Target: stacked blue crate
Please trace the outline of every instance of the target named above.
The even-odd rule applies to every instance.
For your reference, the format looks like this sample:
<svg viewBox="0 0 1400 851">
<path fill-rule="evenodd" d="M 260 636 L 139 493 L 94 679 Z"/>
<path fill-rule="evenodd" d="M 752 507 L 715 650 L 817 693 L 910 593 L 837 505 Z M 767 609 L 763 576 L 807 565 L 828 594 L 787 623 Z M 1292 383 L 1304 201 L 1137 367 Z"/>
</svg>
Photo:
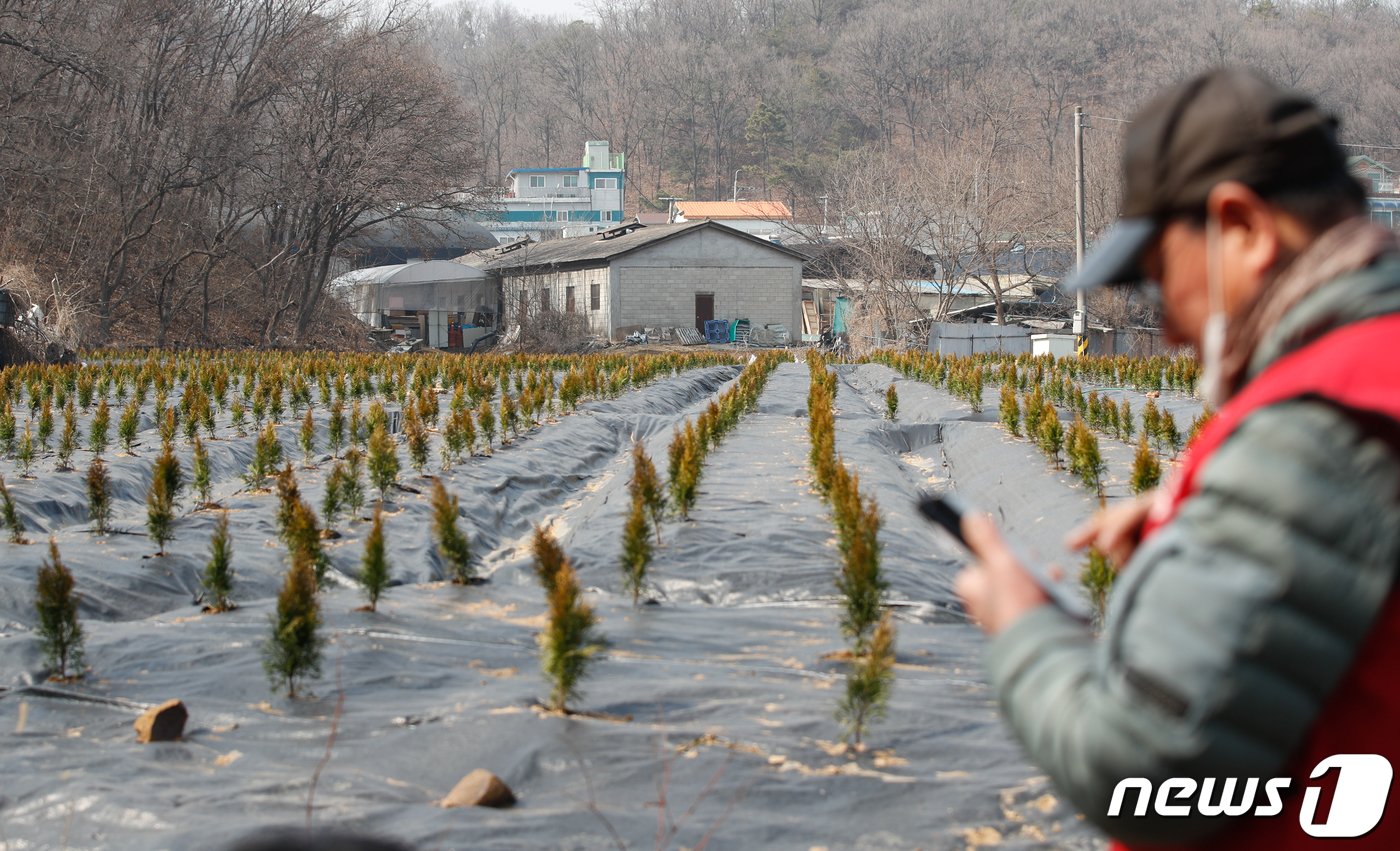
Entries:
<svg viewBox="0 0 1400 851">
<path fill-rule="evenodd" d="M 711 320 L 706 320 L 704 325 L 706 341 L 709 343 L 724 343 L 729 341 L 729 324 L 727 320 L 721 319 L 715 319 Z"/>
</svg>

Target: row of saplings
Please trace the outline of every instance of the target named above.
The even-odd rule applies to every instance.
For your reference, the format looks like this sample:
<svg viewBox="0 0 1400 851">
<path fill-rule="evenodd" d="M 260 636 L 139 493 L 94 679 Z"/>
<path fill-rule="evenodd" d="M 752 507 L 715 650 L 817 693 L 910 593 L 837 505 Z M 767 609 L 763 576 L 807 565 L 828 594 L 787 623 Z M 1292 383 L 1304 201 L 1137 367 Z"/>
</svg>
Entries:
<svg viewBox="0 0 1400 851">
<path fill-rule="evenodd" d="M 852 744 L 858 749 L 869 722 L 884 716 L 893 685 L 895 656 L 895 624 L 883 600 L 889 584 L 881 574 L 879 531 L 883 522 L 875 499 L 861 494 L 858 474 L 836 455 L 834 407 L 838 378 L 821 354 L 809 350 L 808 363 L 810 378 L 808 405 L 811 468 L 815 488 L 831 508 L 842 563 L 835 582 L 842 599 L 840 629 L 850 642 L 850 668 L 836 714 Z M 886 391 L 887 415 L 892 418 L 897 414 L 897 393 Z"/>
<path fill-rule="evenodd" d="M 263 647 L 263 664 L 274 689 L 285 687 L 293 697 L 301 680 L 320 675 L 322 640 L 317 630 L 322 622 L 318 594 L 327 585 L 330 562 L 321 542 L 334 532 L 323 531 L 310 504 L 301 495 L 290 465 L 275 477 L 278 500 L 276 523 L 279 536 L 288 549 L 290 562 L 271 622 L 271 633 Z M 56 542 L 51 537 L 49 555 L 38 571 L 36 587 L 37 626 L 47 663 L 55 679 L 71 680 L 82 676 L 83 631 L 78 620 L 73 576 L 63 563 Z M 458 526 L 459 501 L 436 479 L 432 488 L 433 530 L 437 550 L 453 583 L 469 584 L 476 579 L 467 537 Z M 209 557 L 201 580 L 207 612 L 217 613 L 234 610 L 235 573 L 227 510 L 220 515 L 210 542 Z M 359 582 L 371 613 L 390 583 L 391 567 L 385 545 L 382 505 L 376 506 L 360 563 Z M 159 465 L 153 481 L 161 482 L 178 475 L 178 462 L 170 466 Z M 152 491 L 173 494 L 179 489 L 157 484 Z"/>
<path fill-rule="evenodd" d="M 327 422 L 325 448 L 336 456 L 348 442 L 350 449 L 330 473 L 323 510 L 329 525 L 344 507 L 357 512 L 363 504 L 362 476 L 367 472 L 372 485 L 383 495 L 397 482 L 399 470 L 397 450 L 387 431 L 388 416 L 383 405 L 374 401 L 363 418 L 356 402 L 348 419 L 338 401 L 333 405 Z M 476 449 L 478 428 L 487 453 L 498 432 L 503 445 L 538 413 L 540 401 L 549 402 L 554 384 L 537 379 L 536 374 L 518 376 L 519 402 L 505 390 L 510 373 L 503 373 L 498 418 L 488 398 L 483 398 L 473 417 L 459 385 L 441 427 L 443 469 Z M 162 451 L 155 461 L 147 498 L 147 530 L 163 556 L 165 544 L 172 539 L 179 492 L 183 483 L 180 465 L 173 452 L 174 430 L 161 428 Z M 407 402 L 404 408 L 405 443 L 412 466 L 421 474 L 426 467 L 429 451 L 428 426 L 438 422 L 437 395 L 425 386 L 423 393 Z M 110 476 L 101 455 L 106 446 L 105 438 L 93 445 L 95 457 L 86 474 L 89 515 L 98 534 L 108 533 L 112 512 Z M 274 424 L 269 421 L 255 439 L 253 458 L 243 479 L 257 489 L 281 467 L 285 453 Z M 193 485 L 200 508 L 211 504 L 212 482 L 208 452 L 197 432 L 191 436 Z M 0 508 L 11 542 L 24 542 L 24 527 L 3 480 L 0 476 Z M 319 446 L 309 407 L 297 439 L 307 464 Z M 99 418 L 91 425 L 93 434 L 105 434 L 105 424 Z M 170 408 L 166 421 L 175 422 L 175 408 Z M 565 376 L 564 386 L 568 388 L 573 371 Z"/>
<path fill-rule="evenodd" d="M 289 550 L 290 562 L 263 650 L 263 664 L 273 686 L 295 696 L 300 682 L 320 675 L 322 643 L 318 630 L 322 620 L 318 592 L 325 587 L 330 563 L 321 542 L 335 532 L 322 529 L 310 504 L 302 497 L 290 464 L 275 475 L 277 532 Z M 564 712 L 575 698 L 589 660 L 607 644 L 596 631 L 597 619 L 582 600 L 576 577 L 562 552 L 545 529 L 535 530 L 536 570 L 546 593 L 547 625 L 539 636 L 543 669 L 552 684 L 551 707 Z M 668 492 L 683 518 L 694 504 L 699 461 L 755 404 L 768 375 L 779 361 L 775 355 L 765 355 L 742 372 L 738 380 L 683 431 L 677 431 L 673 455 L 685 459 L 674 471 Z M 57 679 L 81 676 L 82 640 L 72 576 L 62 562 L 55 542 L 50 541 L 50 556 L 39 572 L 37 590 L 38 623 L 48 662 Z M 661 521 L 667 510 L 667 491 L 658 480 L 654 466 L 639 442 L 633 449 L 632 510 L 624 528 L 623 579 L 635 605 L 645 585 L 653 527 L 659 543 Z M 433 529 L 437 549 L 454 583 L 467 584 L 476 580 L 467 538 L 458 527 L 459 503 L 436 479 L 432 487 Z M 217 613 L 234 608 L 233 552 L 226 511 L 216 526 L 202 583 L 208 612 Z M 155 462 L 148 502 L 148 528 L 162 550 L 183 480 L 179 462 L 168 445 Z M 381 510 L 377 506 L 361 560 L 359 582 L 372 612 L 390 581 Z M 343 506 L 356 514 L 365 499 L 356 450 L 352 449 L 345 463 L 338 461 L 327 479 L 324 515 L 329 526 Z M 367 451 L 370 479 L 382 498 L 397 480 L 398 456 L 381 423 L 377 423 Z M 106 507 L 104 471 L 98 458 L 89 479 L 97 483 L 90 505 Z M 270 463 L 281 457 L 274 430 L 258 452 Z M 105 531 L 106 508 L 93 507 L 97 530 Z M 0 479 L 0 491 L 10 512 L 14 509 Z M 250 474 L 250 485 L 264 484 Z"/>
<path fill-rule="evenodd" d="M 1074 355 L 1056 358 L 1052 355 L 989 353 L 966 356 L 911 350 L 879 350 L 870 358 L 919 380 L 938 385 L 946 385 L 950 375 L 960 371 L 981 369 L 984 375 L 1017 375 L 1018 389 L 1024 391 L 1031 385 L 1065 378 L 1075 381 L 1082 379 L 1149 392 L 1169 389 L 1194 394 L 1200 369 L 1194 358 L 1185 355 L 1173 357 L 1158 356 L 1148 357 Z"/>
<path fill-rule="evenodd" d="M 486 452 L 498 426 L 502 439 L 523 420 L 534 421 L 549 413 L 570 411 L 584 398 L 612 395 L 672 371 L 732 361 L 732 354 L 693 353 L 628 357 L 579 356 L 574 362 L 527 357 L 442 360 L 427 356 L 410 371 L 403 360 L 378 363 L 376 369 L 300 355 L 310 372 L 288 371 L 286 363 L 272 362 L 255 371 L 250 361 L 237 368 L 224 357 L 211 355 L 201 361 L 101 361 L 80 367 L 29 366 L 0 370 L 0 454 L 17 459 L 26 478 L 34 461 L 53 446 L 60 470 L 69 470 L 74 452 L 84 447 L 100 458 L 113 443 L 112 427 L 126 454 L 133 454 L 138 433 L 146 424 L 144 412 L 148 396 L 154 393 L 152 421 L 165 445 L 182 433 L 192 445 L 201 435 L 214 440 L 218 415 L 226 412 L 229 432 L 243 437 L 250 422 L 256 432 L 281 421 L 287 408 L 302 422 L 302 444 L 314 441 L 313 386 L 319 390 L 320 406 L 328 411 L 331 451 L 337 452 L 347 430 L 352 437 L 361 430 L 361 401 L 378 395 L 419 412 L 419 424 L 438 426 L 441 387 L 451 391 L 450 414 L 442 419 L 444 466 L 475 449 L 477 430 L 468 411 L 475 411 Z M 21 431 L 13 408 L 27 403 L 30 415 Z M 91 410 L 86 436 L 78 425 L 78 413 Z M 490 405 L 499 385 L 499 413 Z M 556 388 L 553 368 L 565 370 Z M 54 410 L 61 414 L 62 428 L 58 429 Z"/>
<path fill-rule="evenodd" d="M 988 370 L 1002 374 L 998 420 L 1014 438 L 1023 436 L 1033 442 L 1058 470 L 1063 462 L 1103 503 L 1106 466 L 1096 433 L 1130 443 L 1138 435 L 1129 485 L 1135 495 L 1155 488 L 1162 479 L 1161 455 L 1175 455 L 1200 432 L 1212 414 L 1208 408 L 1196 417 L 1184 438 L 1171 412 L 1156 406 L 1154 389 L 1164 385 L 1185 390 L 1195 387 L 1195 366 L 1189 359 L 1064 358 L 1012 356 L 947 357 L 923 352 L 877 352 L 872 358 L 908 375 L 942 387 L 980 412 Z M 1115 573 L 1102 553 L 1090 548 L 1079 578 L 1100 621 Z M 1150 390 L 1142 411 L 1140 432 L 1129 400 L 1116 402 L 1095 390 L 1086 394 L 1073 378 L 1078 376 L 1117 381 Z M 1074 417 L 1068 428 L 1061 420 L 1056 405 L 1066 406 Z M 897 401 L 886 401 L 892 418 Z"/>
</svg>

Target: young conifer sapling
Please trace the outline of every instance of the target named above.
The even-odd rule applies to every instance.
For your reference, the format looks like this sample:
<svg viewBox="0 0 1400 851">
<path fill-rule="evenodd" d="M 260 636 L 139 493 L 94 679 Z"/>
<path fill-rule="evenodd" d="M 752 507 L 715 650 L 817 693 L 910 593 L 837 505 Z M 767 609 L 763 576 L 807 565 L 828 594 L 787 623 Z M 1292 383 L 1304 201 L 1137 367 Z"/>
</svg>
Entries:
<svg viewBox="0 0 1400 851">
<path fill-rule="evenodd" d="M 377 611 L 377 602 L 389 583 L 391 567 L 388 560 L 383 532 L 382 509 L 377 507 L 374 514 L 371 528 L 366 538 L 364 551 L 362 559 L 360 581 L 368 603 L 368 611 L 373 612 Z"/>
<path fill-rule="evenodd" d="M 202 580 L 209 611 L 217 613 L 231 610 L 235 607 L 232 598 L 234 580 L 232 540 L 229 531 L 228 513 L 224 510 L 221 514 L 210 542 L 210 557 L 206 565 Z"/>
<path fill-rule="evenodd" d="M 884 716 L 893 687 L 895 654 L 894 649 L 895 630 L 891 616 L 886 612 L 875 627 L 865 651 L 854 658 L 851 669 L 847 676 L 845 691 L 837 709 L 837 720 L 843 724 L 847 738 L 859 749 L 866 729 L 871 721 Z"/>
<path fill-rule="evenodd" d="M 631 595 L 633 606 L 637 605 L 645 583 L 647 570 L 652 558 L 652 547 L 648 513 L 644 501 L 639 493 L 634 493 L 630 502 L 631 506 L 623 531 L 623 546 L 621 560 L 624 588 Z"/>
<path fill-rule="evenodd" d="M 440 480 L 435 480 L 432 490 L 431 501 L 434 517 L 434 530 L 438 551 L 454 584 L 467 584 L 475 580 L 475 571 L 472 564 L 468 539 L 458 527 L 459 501 L 457 497 L 449 495 Z"/>
<path fill-rule="evenodd" d="M 594 657 L 606 647 L 606 640 L 597 632 L 598 618 L 589 606 L 581 600 L 582 594 L 575 572 L 547 531 L 537 527 L 535 539 L 536 570 L 546 590 L 547 608 L 546 626 L 538 638 L 541 651 L 542 669 L 551 686 L 550 708 L 563 713 L 569 712 L 569 705 L 579 698 L 581 684 Z"/>
<path fill-rule="evenodd" d="M 321 617 L 316 591 L 315 569 L 311 560 L 306 555 L 295 555 L 277 599 L 276 613 L 271 618 L 271 633 L 263 649 L 263 665 L 273 689 L 287 688 L 288 697 L 295 698 L 299 684 L 305 679 L 319 677 L 322 658 L 322 639 L 319 633 Z"/>
<path fill-rule="evenodd" d="M 90 518 L 93 522 L 95 531 L 100 535 L 105 535 L 109 530 L 112 512 L 110 496 L 110 478 L 105 465 L 101 458 L 95 458 L 87 471 L 86 482 Z"/>
<path fill-rule="evenodd" d="M 80 674 L 83 651 L 83 632 L 78 617 L 78 603 L 74 590 L 74 578 L 62 561 L 55 541 L 51 538 L 49 544 L 49 556 L 41 565 L 37 574 L 36 593 L 37 630 L 41 638 L 42 646 L 53 679 L 66 679 Z"/>
</svg>

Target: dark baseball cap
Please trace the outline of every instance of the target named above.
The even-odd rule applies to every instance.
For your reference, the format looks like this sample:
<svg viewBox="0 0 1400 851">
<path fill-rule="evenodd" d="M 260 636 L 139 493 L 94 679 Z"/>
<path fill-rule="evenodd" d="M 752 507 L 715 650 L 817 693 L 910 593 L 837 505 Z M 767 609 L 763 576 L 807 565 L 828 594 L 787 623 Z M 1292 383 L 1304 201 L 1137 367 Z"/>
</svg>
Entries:
<svg viewBox="0 0 1400 851">
<path fill-rule="evenodd" d="M 1224 67 L 1186 81 L 1154 97 L 1135 117 L 1125 138 L 1123 160 L 1123 195 L 1119 221 L 1094 243 L 1081 269 L 1064 280 L 1062 289 L 1073 291 L 1140 281 L 1144 277 L 1139 264 L 1145 250 L 1169 221 L 1183 214 L 1202 212 L 1211 189 L 1223 181 L 1240 181 L 1266 196 L 1280 190 L 1320 186 L 1347 174 L 1346 158 L 1336 141 L 1337 121 L 1303 94 L 1281 88 L 1254 71 Z"/>
</svg>

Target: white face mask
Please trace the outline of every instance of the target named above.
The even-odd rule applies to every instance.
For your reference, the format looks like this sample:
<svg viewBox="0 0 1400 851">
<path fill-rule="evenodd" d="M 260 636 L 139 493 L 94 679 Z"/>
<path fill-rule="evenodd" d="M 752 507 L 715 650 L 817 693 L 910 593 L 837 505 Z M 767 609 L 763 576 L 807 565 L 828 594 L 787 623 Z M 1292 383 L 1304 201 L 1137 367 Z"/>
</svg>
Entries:
<svg viewBox="0 0 1400 851">
<path fill-rule="evenodd" d="M 1224 357 L 1228 323 L 1224 301 L 1223 260 L 1220 249 L 1221 233 L 1219 219 L 1209 214 L 1206 223 L 1206 266 L 1208 313 L 1203 329 L 1201 349 L 1202 371 L 1198 383 L 1204 400 L 1209 407 L 1217 408 L 1224 403 L 1227 391 L 1224 385 Z"/>
</svg>

